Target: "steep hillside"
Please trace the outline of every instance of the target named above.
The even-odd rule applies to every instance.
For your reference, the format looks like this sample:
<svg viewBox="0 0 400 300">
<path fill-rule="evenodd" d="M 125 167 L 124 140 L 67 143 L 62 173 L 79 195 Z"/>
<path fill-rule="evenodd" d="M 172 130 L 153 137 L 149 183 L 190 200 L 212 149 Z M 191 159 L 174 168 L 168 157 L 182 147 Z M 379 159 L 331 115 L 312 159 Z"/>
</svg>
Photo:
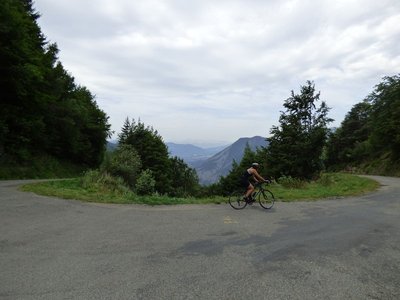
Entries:
<svg viewBox="0 0 400 300">
<path fill-rule="evenodd" d="M 231 145 L 208 159 L 198 166 L 196 168 L 200 181 L 200 183 L 205 185 L 215 183 L 222 176 L 224 176 L 228 174 L 231 168 L 233 160 L 240 162 L 243 156 L 246 145 L 249 144 L 250 148 L 254 151 L 258 147 L 263 147 L 267 145 L 267 143 L 264 137 L 257 136 L 250 138 L 241 138 Z"/>
</svg>

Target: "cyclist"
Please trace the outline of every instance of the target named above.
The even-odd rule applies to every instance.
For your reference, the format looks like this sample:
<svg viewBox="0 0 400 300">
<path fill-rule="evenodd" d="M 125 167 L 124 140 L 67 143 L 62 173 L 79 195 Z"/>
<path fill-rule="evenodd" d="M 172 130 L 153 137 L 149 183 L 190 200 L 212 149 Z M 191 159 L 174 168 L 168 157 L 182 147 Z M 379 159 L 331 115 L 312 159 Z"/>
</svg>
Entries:
<svg viewBox="0 0 400 300">
<path fill-rule="evenodd" d="M 244 198 L 245 201 L 250 203 L 253 202 L 251 198 L 252 193 L 253 193 L 255 188 L 253 184 L 250 181 L 251 176 L 255 182 L 267 182 L 267 180 L 262 177 L 258 172 L 259 164 L 257 163 L 252 163 L 251 167 L 246 170 L 243 174 L 241 178 L 241 185 L 247 189 Z"/>
</svg>

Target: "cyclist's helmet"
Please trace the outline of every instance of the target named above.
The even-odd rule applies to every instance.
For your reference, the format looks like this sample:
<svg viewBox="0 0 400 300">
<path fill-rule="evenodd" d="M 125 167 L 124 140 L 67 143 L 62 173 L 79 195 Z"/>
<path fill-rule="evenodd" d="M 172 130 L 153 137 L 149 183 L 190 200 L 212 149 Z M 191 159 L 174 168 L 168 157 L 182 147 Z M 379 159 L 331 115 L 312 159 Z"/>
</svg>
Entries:
<svg viewBox="0 0 400 300">
<path fill-rule="evenodd" d="M 259 164 L 255 162 L 256 163 L 252 163 L 252 167 L 257 168 L 259 167 Z"/>
</svg>

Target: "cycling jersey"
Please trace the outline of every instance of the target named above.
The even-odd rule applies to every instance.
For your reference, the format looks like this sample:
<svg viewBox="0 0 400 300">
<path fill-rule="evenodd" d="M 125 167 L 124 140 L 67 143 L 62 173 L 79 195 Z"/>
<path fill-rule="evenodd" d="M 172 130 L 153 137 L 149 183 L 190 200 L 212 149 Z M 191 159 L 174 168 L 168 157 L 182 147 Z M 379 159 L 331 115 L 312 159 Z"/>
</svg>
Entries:
<svg viewBox="0 0 400 300">
<path fill-rule="evenodd" d="M 243 186 L 247 188 L 250 184 L 249 178 L 253 176 L 253 174 L 249 173 L 249 169 L 247 169 L 243 174 L 241 179 L 241 183 Z"/>
</svg>

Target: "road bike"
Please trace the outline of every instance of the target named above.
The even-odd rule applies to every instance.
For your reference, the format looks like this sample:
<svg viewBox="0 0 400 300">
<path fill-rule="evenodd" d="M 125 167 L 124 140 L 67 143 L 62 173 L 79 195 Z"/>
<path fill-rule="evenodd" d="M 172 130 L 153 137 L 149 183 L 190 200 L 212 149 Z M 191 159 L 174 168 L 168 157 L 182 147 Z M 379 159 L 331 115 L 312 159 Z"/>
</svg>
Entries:
<svg viewBox="0 0 400 300">
<path fill-rule="evenodd" d="M 266 209 L 271 209 L 274 204 L 275 200 L 273 193 L 265 187 L 270 183 L 266 182 L 260 183 L 255 183 L 255 191 L 251 194 L 250 200 L 246 200 L 244 196 L 245 192 L 242 190 L 238 190 L 232 193 L 229 198 L 229 203 L 231 207 L 238 210 L 244 208 L 248 205 L 250 205 L 257 201 L 259 202 L 260 206 Z"/>
</svg>

